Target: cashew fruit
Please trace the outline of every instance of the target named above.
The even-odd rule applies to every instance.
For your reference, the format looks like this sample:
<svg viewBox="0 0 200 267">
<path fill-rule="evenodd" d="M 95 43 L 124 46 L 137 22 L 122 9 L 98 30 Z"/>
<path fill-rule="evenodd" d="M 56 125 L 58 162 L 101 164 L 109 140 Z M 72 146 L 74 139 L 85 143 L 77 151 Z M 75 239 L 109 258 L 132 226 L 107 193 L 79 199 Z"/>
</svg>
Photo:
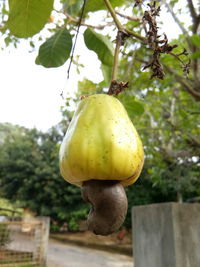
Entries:
<svg viewBox="0 0 200 267">
<path fill-rule="evenodd" d="M 60 167 L 61 173 L 65 180 L 80 187 L 84 181 L 93 180 L 118 180 L 125 186 L 134 183 L 140 174 L 144 160 L 144 155 L 142 143 L 138 134 L 121 102 L 115 97 L 104 94 L 97 94 L 85 98 L 81 100 L 69 126 L 60 149 Z"/>
<path fill-rule="evenodd" d="M 85 98 L 81 100 L 73 117 L 60 148 L 60 171 L 65 180 L 71 183 L 82 187 L 82 196 L 85 201 L 91 203 L 92 207 L 88 216 L 88 228 L 96 234 L 103 235 L 107 235 L 117 231 L 122 224 L 126 216 L 128 203 L 124 187 L 135 182 L 139 176 L 143 166 L 144 160 L 144 155 L 142 143 L 138 134 L 121 102 L 115 97 L 104 94 L 97 94 Z"/>
</svg>

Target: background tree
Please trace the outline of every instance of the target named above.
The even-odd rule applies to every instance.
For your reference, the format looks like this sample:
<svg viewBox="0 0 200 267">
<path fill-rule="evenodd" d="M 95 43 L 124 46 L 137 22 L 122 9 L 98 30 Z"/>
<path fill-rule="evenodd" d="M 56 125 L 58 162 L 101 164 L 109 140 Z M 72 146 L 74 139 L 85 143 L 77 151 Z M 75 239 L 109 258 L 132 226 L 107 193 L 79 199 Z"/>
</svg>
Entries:
<svg viewBox="0 0 200 267">
<path fill-rule="evenodd" d="M 21 207 L 30 209 L 38 215 L 50 216 L 54 220 L 60 222 L 69 222 L 74 219 L 85 217 L 87 210 L 87 205 L 82 201 L 80 189 L 65 182 L 63 178 L 60 176 L 58 158 L 59 145 L 64 135 L 58 131 L 61 129 L 58 127 L 53 127 L 46 133 L 42 133 L 35 129 L 29 130 L 22 127 L 20 132 L 16 133 L 16 131 L 10 133 L 1 145 L 0 154 L 0 196 L 14 202 L 18 201 L 18 205 Z M 1 128 L 7 128 L 5 126 L 1 124 Z M 14 128 L 12 125 L 10 129 Z"/>
</svg>

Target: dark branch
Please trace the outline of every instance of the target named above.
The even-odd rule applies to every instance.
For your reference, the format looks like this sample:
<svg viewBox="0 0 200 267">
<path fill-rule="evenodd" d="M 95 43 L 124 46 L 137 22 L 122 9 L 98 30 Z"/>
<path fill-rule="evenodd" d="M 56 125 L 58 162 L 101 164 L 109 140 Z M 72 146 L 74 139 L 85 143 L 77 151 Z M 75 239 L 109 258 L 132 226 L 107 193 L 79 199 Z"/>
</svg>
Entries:
<svg viewBox="0 0 200 267">
<path fill-rule="evenodd" d="M 197 17 L 196 11 L 194 7 L 193 2 L 192 0 L 187 0 L 190 12 L 191 15 L 194 22 L 195 22 L 195 21 Z"/>
<path fill-rule="evenodd" d="M 167 8 L 174 20 L 177 24 L 181 30 L 184 35 L 186 36 L 186 40 L 187 40 L 189 46 L 192 47 L 192 45 L 189 34 L 188 33 L 188 32 L 184 27 L 174 12 L 171 6 L 169 6 L 171 5 L 166 2 L 168 1 L 165 1 L 165 4 Z"/>
<path fill-rule="evenodd" d="M 184 89 L 188 92 L 198 101 L 200 101 L 200 92 L 197 92 L 199 91 L 193 89 L 193 86 L 188 83 L 186 79 L 185 79 L 180 75 L 175 72 L 174 69 L 171 68 L 167 66 L 164 66 L 164 69 L 169 73 L 173 75 L 174 75 L 174 76 L 178 82 L 182 85 Z"/>
<path fill-rule="evenodd" d="M 105 25 L 94 25 L 88 24 L 82 21 L 81 22 L 81 26 L 84 26 L 92 28 L 101 30 L 105 28 L 107 26 L 111 24 L 109 23 Z M 75 22 L 73 23 L 77 24 L 79 23 L 79 19 L 75 18 L 67 13 L 65 13 L 66 17 L 68 18 L 69 22 Z"/>
<path fill-rule="evenodd" d="M 168 43 L 168 39 L 165 33 L 163 39 L 161 39 L 161 35 L 158 35 L 158 28 L 156 19 L 158 15 L 159 16 L 161 9 L 159 5 L 157 7 L 156 2 L 157 1 L 153 1 L 153 4 L 147 4 L 150 9 L 150 10 L 144 12 L 143 20 L 143 24 L 145 29 L 147 40 L 147 42 L 149 46 L 153 51 L 153 53 L 152 58 L 150 62 L 144 66 L 143 70 L 147 68 L 151 68 L 152 72 L 151 78 L 157 77 L 155 78 L 163 79 L 165 75 L 162 64 L 161 65 L 160 59 L 160 55 L 163 53 L 170 53 L 173 49 L 177 47 L 177 45 L 171 45 Z"/>
<path fill-rule="evenodd" d="M 177 82 L 179 82 L 186 91 L 192 95 L 195 99 L 195 100 L 200 101 L 200 92 L 198 92 L 198 89 L 193 89 L 194 86 L 190 85 L 190 83 L 182 76 L 176 73 L 175 70 L 165 65 L 163 65 L 164 70 L 169 73 L 169 74 L 174 76 Z M 142 59 L 137 57 L 136 60 L 142 63 L 147 64 L 148 64 L 148 62 Z"/>
<path fill-rule="evenodd" d="M 193 34 L 197 33 L 197 30 L 200 23 L 200 15 L 197 15 L 193 2 L 193 0 L 187 0 L 188 4 L 188 5 L 190 12 L 193 22 L 193 26 L 192 28 Z"/>
<path fill-rule="evenodd" d="M 75 49 L 78 36 L 81 25 L 82 19 L 84 14 L 86 2 L 86 0 L 84 0 L 81 11 L 81 14 L 79 20 L 77 24 L 77 32 L 75 36 L 75 39 L 74 44 L 72 48 L 71 56 L 70 61 L 68 68 L 67 73 L 68 74 L 67 79 L 69 79 L 69 76 L 72 62 L 73 62 L 74 53 Z"/>
<path fill-rule="evenodd" d="M 115 80 L 113 80 L 110 85 L 108 93 L 108 95 L 117 95 L 123 91 L 127 88 L 128 88 L 128 82 L 118 82 Z"/>
<path fill-rule="evenodd" d="M 193 25 L 193 32 L 194 34 L 197 33 L 198 28 L 200 24 L 200 13 L 196 18 L 195 23 Z"/>
</svg>

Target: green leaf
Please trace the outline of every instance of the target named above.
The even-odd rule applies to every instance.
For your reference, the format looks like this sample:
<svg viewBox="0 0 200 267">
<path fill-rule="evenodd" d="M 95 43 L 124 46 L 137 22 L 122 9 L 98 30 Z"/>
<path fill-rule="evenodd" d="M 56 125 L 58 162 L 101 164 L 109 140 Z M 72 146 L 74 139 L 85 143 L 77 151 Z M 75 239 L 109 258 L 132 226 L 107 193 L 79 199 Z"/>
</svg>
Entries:
<svg viewBox="0 0 200 267">
<path fill-rule="evenodd" d="M 81 0 L 64 0 L 62 1 L 64 10 L 66 10 L 67 13 L 71 15 L 77 15 L 81 9 L 83 5 L 83 1 Z"/>
<path fill-rule="evenodd" d="M 112 72 L 112 67 L 111 67 L 107 65 L 101 64 L 101 69 L 103 74 L 104 80 L 107 86 L 110 84 Z"/>
<path fill-rule="evenodd" d="M 39 56 L 37 56 L 35 60 L 35 64 L 40 65 L 42 65 L 40 61 Z"/>
<path fill-rule="evenodd" d="M 192 58 L 195 59 L 200 58 L 200 51 L 196 51 L 196 52 L 192 54 Z"/>
<path fill-rule="evenodd" d="M 184 118 L 187 118 L 188 114 L 187 113 L 184 109 L 179 109 L 179 111 L 180 115 Z"/>
<path fill-rule="evenodd" d="M 82 80 L 84 81 L 79 81 L 78 84 L 78 91 L 81 95 L 86 94 L 92 94 L 96 93 L 97 89 L 97 85 L 91 81 L 87 79 Z"/>
<path fill-rule="evenodd" d="M 175 5 L 178 1 L 179 0 L 171 0 L 170 3 L 170 4 L 173 8 Z"/>
<path fill-rule="evenodd" d="M 9 16 L 8 20 L 7 25 L 11 33 L 16 36 L 22 38 L 27 38 L 32 36 L 40 31 L 44 26 L 47 22 L 51 12 L 53 8 L 53 0 L 42 0 L 38 1 L 32 0 L 9 0 Z"/>
<path fill-rule="evenodd" d="M 72 37 L 69 32 L 66 28 L 61 28 L 50 38 L 44 43 L 40 46 L 39 53 L 38 57 L 36 59 L 36 63 L 48 68 L 53 67 L 58 67 L 64 64 L 68 58 L 69 58 L 72 47 Z"/>
<path fill-rule="evenodd" d="M 107 37 L 96 32 L 92 29 L 91 28 L 87 28 L 84 33 L 84 40 L 86 45 L 88 49 L 92 50 L 97 54 L 99 59 L 102 63 L 103 64 L 110 66 L 112 66 L 114 58 L 114 50 L 111 42 Z"/>
<path fill-rule="evenodd" d="M 200 46 L 200 36 L 196 34 L 194 35 L 192 35 L 191 38 L 192 43 L 196 46 Z"/>
<path fill-rule="evenodd" d="M 144 107 L 142 103 L 137 101 L 135 101 L 135 97 L 134 96 L 130 96 L 125 94 L 122 94 L 118 96 L 118 99 L 122 102 L 130 117 L 131 118 L 133 118 L 138 115 L 142 115 L 144 112 Z"/>
<path fill-rule="evenodd" d="M 93 12 L 95 11 L 107 9 L 106 6 L 103 1 L 97 0 L 88 0 L 86 4 L 86 12 Z M 114 7 L 121 6 L 127 2 L 126 0 L 110 0 L 110 2 L 113 8 Z"/>
</svg>

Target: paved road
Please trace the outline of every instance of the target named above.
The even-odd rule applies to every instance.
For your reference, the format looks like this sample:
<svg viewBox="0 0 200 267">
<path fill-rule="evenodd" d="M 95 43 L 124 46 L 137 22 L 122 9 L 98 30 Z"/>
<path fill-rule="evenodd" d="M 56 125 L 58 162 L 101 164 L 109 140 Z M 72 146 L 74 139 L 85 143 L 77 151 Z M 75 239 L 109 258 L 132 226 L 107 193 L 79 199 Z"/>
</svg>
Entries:
<svg viewBox="0 0 200 267">
<path fill-rule="evenodd" d="M 123 255 L 115 254 L 108 252 L 100 251 L 92 249 L 84 248 L 79 247 L 61 243 L 57 241 L 51 240 L 50 239 L 47 257 L 48 258 L 47 263 L 47 267 L 89 267 L 87 266 L 94 267 L 133 267 L 132 257 L 127 256 Z"/>
</svg>

